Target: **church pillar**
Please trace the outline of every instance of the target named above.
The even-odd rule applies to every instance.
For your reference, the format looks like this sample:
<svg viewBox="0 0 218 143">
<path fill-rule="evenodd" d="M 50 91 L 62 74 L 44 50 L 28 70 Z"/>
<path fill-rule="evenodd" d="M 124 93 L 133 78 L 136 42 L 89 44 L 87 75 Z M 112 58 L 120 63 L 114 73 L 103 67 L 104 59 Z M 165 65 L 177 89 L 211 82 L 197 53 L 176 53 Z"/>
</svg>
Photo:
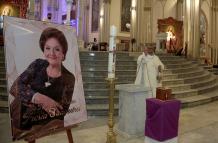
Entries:
<svg viewBox="0 0 218 143">
<path fill-rule="evenodd" d="M 177 9 L 176 14 L 177 20 L 183 21 L 184 16 L 183 15 L 183 0 L 177 0 L 177 7 L 176 5 Z"/>
<path fill-rule="evenodd" d="M 218 64 L 218 39 L 217 41 L 218 35 L 218 2 L 217 0 L 213 0 L 212 2 L 211 9 L 211 14 L 212 12 L 211 17 L 212 15 L 211 22 L 212 26 L 210 27 L 212 27 L 211 36 L 211 52 L 212 56 L 211 54 L 212 62 L 214 64 Z"/>
<path fill-rule="evenodd" d="M 142 25 L 142 27 L 144 27 L 145 34 L 144 37 L 145 35 L 144 42 L 147 43 L 151 43 L 152 41 L 151 31 L 151 27 L 152 23 L 151 24 L 152 20 L 152 15 L 151 17 L 152 13 L 151 2 L 152 1 L 149 0 L 145 1 L 144 8 L 144 18 L 143 16 L 144 22 L 143 20 L 141 21 Z"/>
<path fill-rule="evenodd" d="M 137 2 L 136 15 L 137 17 L 136 21 L 137 19 L 136 26 L 136 51 L 138 51 L 139 45 L 140 43 L 144 43 L 144 38 L 143 38 L 144 36 L 145 30 L 144 21 L 143 23 L 144 19 L 143 11 L 144 13 L 143 8 L 144 8 L 143 4 L 144 6 L 144 1 L 140 0 L 138 0 Z"/>
<path fill-rule="evenodd" d="M 100 15 L 99 34 L 99 41 L 102 42 L 107 42 L 108 44 L 109 40 L 110 20 L 110 0 L 100 0 L 100 13 L 99 17 Z"/>
<path fill-rule="evenodd" d="M 185 0 L 185 10 L 184 29 L 184 41 L 188 43 L 188 54 L 187 52 L 188 57 L 192 58 L 197 59 L 200 57 L 200 0 L 191 1 L 189 0 Z"/>
<path fill-rule="evenodd" d="M 70 25 L 71 17 L 71 8 L 73 0 L 66 0 L 67 4 L 67 16 L 66 25 Z"/>
<path fill-rule="evenodd" d="M 85 15 L 85 9 L 86 1 L 82 0 L 83 1 L 79 0 L 77 2 L 77 19 L 76 17 L 77 25 L 77 30 L 78 44 L 80 49 L 83 49 L 84 47 L 84 34 L 87 34 L 84 29 L 86 28 L 85 25 L 86 18 Z"/>
<path fill-rule="evenodd" d="M 138 0 L 132 0 L 131 3 L 131 22 L 130 35 L 131 41 L 129 42 L 131 42 L 130 46 L 130 50 L 128 51 L 136 51 L 137 45 L 136 46 L 137 34 L 136 36 L 137 32 L 137 1 L 140 1 Z"/>
</svg>

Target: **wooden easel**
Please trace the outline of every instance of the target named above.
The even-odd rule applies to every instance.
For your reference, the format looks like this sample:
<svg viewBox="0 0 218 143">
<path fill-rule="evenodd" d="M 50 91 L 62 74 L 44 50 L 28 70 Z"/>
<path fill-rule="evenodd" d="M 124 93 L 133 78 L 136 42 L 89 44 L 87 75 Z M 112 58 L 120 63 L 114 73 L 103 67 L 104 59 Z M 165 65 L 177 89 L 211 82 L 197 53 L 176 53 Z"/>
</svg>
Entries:
<svg viewBox="0 0 218 143">
<path fill-rule="evenodd" d="M 71 129 L 66 129 L 68 139 L 69 143 L 75 143 L 73 142 L 73 138 L 72 134 Z M 32 140 L 29 140 L 26 142 L 31 143 L 35 143 L 36 141 L 36 139 Z"/>
</svg>

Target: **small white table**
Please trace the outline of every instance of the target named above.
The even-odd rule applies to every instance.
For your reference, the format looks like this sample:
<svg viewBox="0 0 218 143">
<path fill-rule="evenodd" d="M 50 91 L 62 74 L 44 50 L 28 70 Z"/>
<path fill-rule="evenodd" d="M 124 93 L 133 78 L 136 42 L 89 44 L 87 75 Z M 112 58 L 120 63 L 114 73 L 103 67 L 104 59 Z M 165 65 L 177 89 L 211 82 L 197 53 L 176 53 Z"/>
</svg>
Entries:
<svg viewBox="0 0 218 143">
<path fill-rule="evenodd" d="M 150 88 L 143 86 L 145 85 L 126 84 L 122 84 L 120 85 L 116 85 L 116 89 L 119 90 L 119 119 L 117 127 L 117 132 L 120 134 L 127 136 L 143 136 L 144 134 L 145 123 L 146 115 L 146 106 L 145 99 L 147 98 L 151 98 L 152 96 L 152 92 Z"/>
</svg>

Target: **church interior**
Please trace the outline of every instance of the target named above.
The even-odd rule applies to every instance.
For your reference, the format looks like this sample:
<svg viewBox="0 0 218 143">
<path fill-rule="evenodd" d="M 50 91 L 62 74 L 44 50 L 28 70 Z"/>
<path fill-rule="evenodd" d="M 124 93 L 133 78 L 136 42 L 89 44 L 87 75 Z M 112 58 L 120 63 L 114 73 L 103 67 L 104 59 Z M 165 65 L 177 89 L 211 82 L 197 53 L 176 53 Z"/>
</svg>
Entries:
<svg viewBox="0 0 218 143">
<path fill-rule="evenodd" d="M 129 110 L 130 106 L 134 103 L 133 108 L 139 103 L 134 99 L 125 106 L 120 103 L 126 104 L 121 97 L 121 86 L 125 84 L 134 84 L 137 72 L 137 57 L 144 51 L 144 47 L 155 46 L 155 54 L 159 57 L 165 68 L 163 71 L 161 82 L 163 87 L 171 89 L 172 97 L 181 102 L 178 126 L 178 135 L 173 143 L 218 143 L 218 45 L 218 0 L 1 0 L 0 3 L 0 142 L 5 143 L 11 142 L 11 136 L 7 86 L 7 81 L 4 45 L 4 16 L 18 17 L 20 18 L 71 26 L 77 37 L 82 78 L 87 111 L 88 115 L 88 120 L 72 127 L 73 138 L 75 143 L 99 143 L 106 142 L 107 138 L 108 127 L 110 123 L 110 113 L 112 113 L 113 125 L 116 134 L 115 137 L 117 143 L 156 143 L 155 141 L 151 142 L 145 140 L 144 131 L 135 135 L 130 135 L 117 130 L 120 124 L 128 123 L 127 114 L 136 115 L 141 114 L 145 109 L 134 110 L 137 114 L 131 114 Z M 116 54 L 115 87 L 115 93 L 112 104 L 109 99 L 110 90 L 106 79 L 108 72 L 108 56 L 110 44 L 110 27 L 114 25 L 117 29 L 117 34 L 115 37 L 115 44 L 116 50 L 112 52 Z M 36 140 L 36 142 L 45 143 L 53 143 L 51 142 L 63 143 L 68 142 L 65 132 L 59 132 Z M 135 89 L 128 88 L 128 94 L 135 92 Z M 109 106 L 113 105 L 113 112 L 110 112 Z M 136 121 L 137 116 L 130 117 Z M 22 140 L 17 143 L 23 143 L 26 141 Z M 144 124 L 140 125 L 144 130 Z M 161 143 L 172 143 L 170 141 Z"/>
</svg>

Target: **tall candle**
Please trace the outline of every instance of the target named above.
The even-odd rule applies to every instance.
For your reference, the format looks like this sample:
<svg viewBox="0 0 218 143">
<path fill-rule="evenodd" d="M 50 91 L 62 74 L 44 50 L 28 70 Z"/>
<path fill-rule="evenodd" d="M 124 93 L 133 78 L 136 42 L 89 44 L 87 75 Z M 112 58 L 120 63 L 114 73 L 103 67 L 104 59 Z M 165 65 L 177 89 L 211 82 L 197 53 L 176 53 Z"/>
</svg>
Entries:
<svg viewBox="0 0 218 143">
<path fill-rule="evenodd" d="M 117 34 L 117 29 L 113 24 L 110 28 L 110 33 L 109 48 L 108 63 L 108 78 L 115 78 L 115 51 L 116 47 L 115 38 Z"/>
</svg>

